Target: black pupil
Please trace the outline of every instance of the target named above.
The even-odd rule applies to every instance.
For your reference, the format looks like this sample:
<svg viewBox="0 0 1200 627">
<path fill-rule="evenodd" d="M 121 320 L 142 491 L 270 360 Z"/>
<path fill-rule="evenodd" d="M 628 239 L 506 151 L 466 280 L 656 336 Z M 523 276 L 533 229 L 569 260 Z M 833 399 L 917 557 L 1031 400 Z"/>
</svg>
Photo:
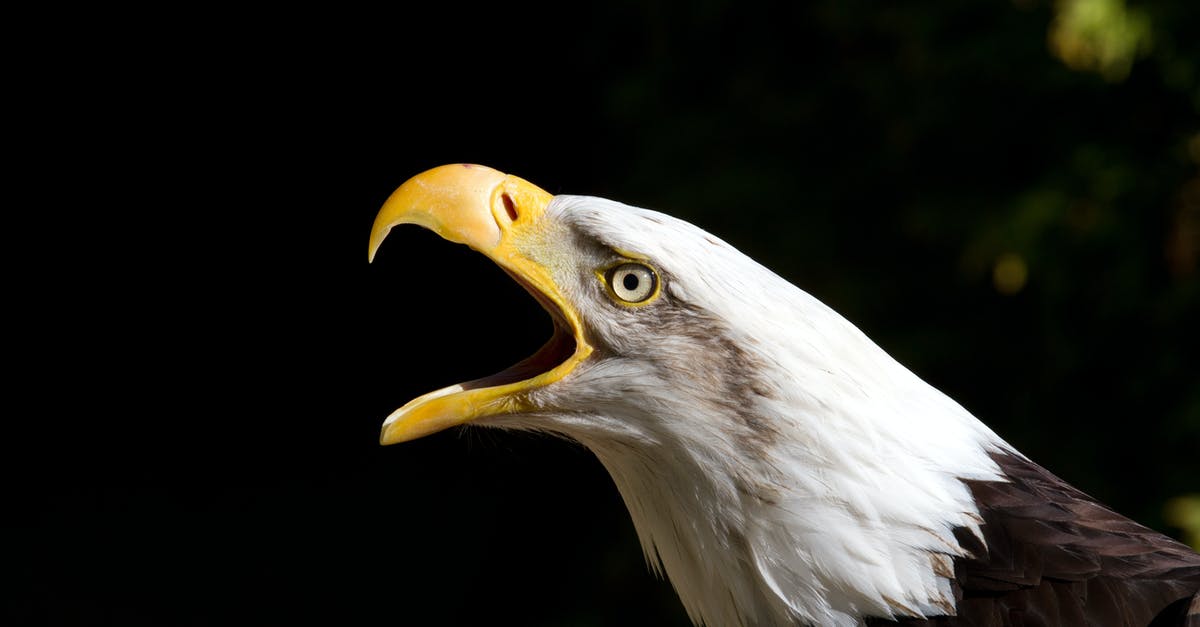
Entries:
<svg viewBox="0 0 1200 627">
<path fill-rule="evenodd" d="M 629 291 L 633 291 L 639 286 L 639 278 L 633 273 L 628 273 L 623 277 L 622 282 L 625 289 Z"/>
</svg>

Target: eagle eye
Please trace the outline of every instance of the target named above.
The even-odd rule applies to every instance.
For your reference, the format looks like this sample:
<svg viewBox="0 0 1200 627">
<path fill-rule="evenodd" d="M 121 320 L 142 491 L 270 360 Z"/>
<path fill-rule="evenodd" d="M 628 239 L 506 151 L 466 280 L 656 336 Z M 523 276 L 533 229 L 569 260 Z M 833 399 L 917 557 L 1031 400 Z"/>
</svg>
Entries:
<svg viewBox="0 0 1200 627">
<path fill-rule="evenodd" d="M 658 293 L 658 277 L 653 268 L 642 263 L 628 262 L 611 267 L 604 275 L 611 294 L 624 304 L 642 304 L 654 298 Z"/>
</svg>

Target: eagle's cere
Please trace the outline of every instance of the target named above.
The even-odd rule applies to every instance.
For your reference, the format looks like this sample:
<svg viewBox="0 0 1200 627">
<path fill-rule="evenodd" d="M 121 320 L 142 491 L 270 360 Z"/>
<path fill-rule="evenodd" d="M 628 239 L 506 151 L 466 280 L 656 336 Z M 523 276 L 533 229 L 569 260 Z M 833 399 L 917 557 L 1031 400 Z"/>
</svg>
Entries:
<svg viewBox="0 0 1200 627">
<path fill-rule="evenodd" d="M 420 396 L 387 417 L 380 440 L 388 445 L 464 424 L 549 432 L 575 440 L 593 451 L 610 473 L 630 512 L 649 564 L 669 577 L 694 623 L 716 626 L 801 624 L 850 625 L 896 621 L 908 624 L 1146 625 L 1154 619 L 1184 621 L 1200 612 L 1200 554 L 1112 512 L 1028 460 L 955 402 L 905 369 L 839 314 L 717 238 L 686 222 L 655 212 L 593 197 L 552 195 L 519 178 L 484 167 L 458 164 L 436 168 L 407 181 L 386 201 L 369 238 L 371 258 L 394 225 L 416 223 L 485 254 L 530 292 L 554 319 L 554 335 L 535 355 L 501 373 Z"/>
</svg>

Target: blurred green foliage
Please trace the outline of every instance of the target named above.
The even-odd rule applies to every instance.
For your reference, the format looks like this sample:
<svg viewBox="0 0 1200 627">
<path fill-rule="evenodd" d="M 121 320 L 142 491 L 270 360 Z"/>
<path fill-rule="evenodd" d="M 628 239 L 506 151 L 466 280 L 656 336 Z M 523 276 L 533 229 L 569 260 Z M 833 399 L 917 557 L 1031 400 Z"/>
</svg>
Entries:
<svg viewBox="0 0 1200 627">
<path fill-rule="evenodd" d="M 669 3 L 614 3 L 594 15 L 596 27 L 578 33 L 582 50 L 608 50 L 619 40 L 624 51 L 586 64 L 609 136 L 588 147 L 608 160 L 587 191 L 677 213 L 717 233 L 844 313 L 910 367 L 961 402 L 1037 461 L 1138 520 L 1168 530 L 1162 504 L 1200 486 L 1200 195 L 1200 5 L 1189 2 L 1101 0 L 1019 1 L 1010 4 L 977 2 L 880 4 L 835 1 L 746 7 L 710 0 L 683 10 Z"/>
</svg>

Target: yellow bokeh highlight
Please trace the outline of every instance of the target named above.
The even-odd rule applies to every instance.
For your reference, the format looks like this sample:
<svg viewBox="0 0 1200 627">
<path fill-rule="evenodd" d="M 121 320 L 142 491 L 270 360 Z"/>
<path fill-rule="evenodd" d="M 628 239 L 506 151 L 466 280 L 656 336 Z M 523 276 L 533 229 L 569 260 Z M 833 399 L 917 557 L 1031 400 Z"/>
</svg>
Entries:
<svg viewBox="0 0 1200 627">
<path fill-rule="evenodd" d="M 1184 541 L 1194 548 L 1200 551 L 1200 494 L 1193 494 L 1173 498 L 1168 501 L 1164 509 L 1165 517 L 1168 523 L 1183 530 Z"/>
<path fill-rule="evenodd" d="M 999 292 L 1006 295 L 1013 295 L 1022 290 L 1028 280 L 1028 268 L 1026 262 L 1020 255 L 1013 253 L 1006 253 L 999 256 L 994 263 L 992 275 L 994 287 Z"/>
<path fill-rule="evenodd" d="M 1125 0 L 1057 0 L 1055 7 L 1055 16 L 1050 26 L 1048 41 L 1051 52 L 1069 67 L 1076 70 L 1097 72 L 1110 82 L 1120 82 L 1127 77 L 1136 58 L 1148 52 L 1152 43 L 1150 19 L 1143 12 L 1126 7 Z"/>
</svg>

